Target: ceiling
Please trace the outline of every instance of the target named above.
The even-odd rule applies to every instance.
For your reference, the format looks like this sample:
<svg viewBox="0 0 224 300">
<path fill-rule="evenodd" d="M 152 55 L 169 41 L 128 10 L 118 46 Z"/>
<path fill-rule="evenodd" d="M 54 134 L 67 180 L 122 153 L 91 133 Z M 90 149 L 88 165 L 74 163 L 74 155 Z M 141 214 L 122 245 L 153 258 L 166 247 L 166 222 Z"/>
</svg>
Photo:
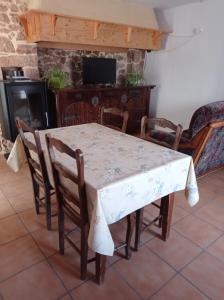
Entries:
<svg viewBox="0 0 224 300">
<path fill-rule="evenodd" d="M 140 3 L 145 3 L 150 5 L 151 7 L 156 8 L 164 9 L 178 6 L 182 5 L 197 2 L 201 2 L 205 0 L 128 0 L 129 2 Z"/>
</svg>

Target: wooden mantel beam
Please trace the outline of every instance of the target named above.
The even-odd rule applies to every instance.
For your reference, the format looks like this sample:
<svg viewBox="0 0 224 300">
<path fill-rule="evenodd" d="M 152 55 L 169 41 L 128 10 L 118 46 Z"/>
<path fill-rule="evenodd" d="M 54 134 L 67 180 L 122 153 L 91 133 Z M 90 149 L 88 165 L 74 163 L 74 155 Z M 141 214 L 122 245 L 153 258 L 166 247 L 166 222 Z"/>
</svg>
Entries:
<svg viewBox="0 0 224 300">
<path fill-rule="evenodd" d="M 52 15 L 51 17 L 52 31 L 52 35 L 55 36 L 55 31 L 57 19 L 57 16 L 56 15 Z"/>
<path fill-rule="evenodd" d="M 94 23 L 94 30 L 93 39 L 96 40 L 98 36 L 98 31 L 100 24 L 100 22 L 96 21 Z"/>
<path fill-rule="evenodd" d="M 131 40 L 132 27 L 128 27 L 127 36 L 127 42 L 129 43 Z"/>
<path fill-rule="evenodd" d="M 34 11 L 29 11 L 19 17 L 22 25 L 25 29 L 26 37 L 29 42 L 44 42 L 45 44 L 54 43 L 64 45 L 67 43 L 70 45 L 74 44 L 79 45 L 83 45 L 83 47 L 100 48 L 127 49 L 132 48 L 148 50 L 159 50 L 161 47 L 161 43 L 163 32 L 158 30 L 113 23 L 102 21 L 85 19 L 74 17 L 69 17 Z M 31 20 L 36 20 L 35 22 Z"/>
</svg>

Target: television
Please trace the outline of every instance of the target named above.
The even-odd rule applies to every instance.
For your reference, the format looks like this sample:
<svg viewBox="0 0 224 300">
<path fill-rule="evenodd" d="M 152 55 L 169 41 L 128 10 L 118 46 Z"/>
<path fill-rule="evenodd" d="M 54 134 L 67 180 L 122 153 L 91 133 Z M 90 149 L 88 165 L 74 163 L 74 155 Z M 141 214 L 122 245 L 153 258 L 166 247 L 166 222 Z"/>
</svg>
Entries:
<svg viewBox="0 0 224 300">
<path fill-rule="evenodd" d="M 114 85 L 116 82 L 116 59 L 106 58 L 84 57 L 82 58 L 83 76 L 83 84 L 107 84 Z"/>
</svg>

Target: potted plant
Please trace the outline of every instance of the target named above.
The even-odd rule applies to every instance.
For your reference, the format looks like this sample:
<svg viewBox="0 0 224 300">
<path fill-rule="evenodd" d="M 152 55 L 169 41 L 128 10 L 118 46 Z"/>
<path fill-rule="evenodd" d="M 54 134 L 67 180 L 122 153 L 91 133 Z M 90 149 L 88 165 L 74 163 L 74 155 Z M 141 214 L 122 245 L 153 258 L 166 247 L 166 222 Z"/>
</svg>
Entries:
<svg viewBox="0 0 224 300">
<path fill-rule="evenodd" d="M 143 84 L 144 83 L 144 79 L 143 75 L 139 72 L 130 72 L 132 73 L 128 73 L 126 78 L 125 82 L 127 86 L 138 86 Z"/>
<path fill-rule="evenodd" d="M 47 81 L 49 87 L 54 90 L 62 89 L 69 85 L 70 84 L 69 80 L 68 75 L 67 73 L 58 68 L 53 68 L 46 72 L 46 73 L 43 78 L 43 79 Z"/>
</svg>

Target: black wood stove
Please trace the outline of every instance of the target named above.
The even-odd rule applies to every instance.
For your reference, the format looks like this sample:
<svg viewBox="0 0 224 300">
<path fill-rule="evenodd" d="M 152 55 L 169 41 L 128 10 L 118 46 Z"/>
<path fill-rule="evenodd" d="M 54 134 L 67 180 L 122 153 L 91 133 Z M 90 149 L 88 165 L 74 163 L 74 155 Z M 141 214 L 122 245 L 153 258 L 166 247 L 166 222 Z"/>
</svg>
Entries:
<svg viewBox="0 0 224 300">
<path fill-rule="evenodd" d="M 38 129 L 44 129 L 51 128 L 55 127 L 55 101 L 53 93 L 47 89 L 46 83 L 41 81 L 36 81 L 30 80 L 20 75 L 18 79 L 16 76 L 11 77 L 6 80 L 0 81 L 0 122 L 2 130 L 3 137 L 13 142 L 14 142 L 17 135 L 17 131 L 15 123 L 15 118 L 18 117 L 28 124 L 31 127 Z"/>
</svg>

